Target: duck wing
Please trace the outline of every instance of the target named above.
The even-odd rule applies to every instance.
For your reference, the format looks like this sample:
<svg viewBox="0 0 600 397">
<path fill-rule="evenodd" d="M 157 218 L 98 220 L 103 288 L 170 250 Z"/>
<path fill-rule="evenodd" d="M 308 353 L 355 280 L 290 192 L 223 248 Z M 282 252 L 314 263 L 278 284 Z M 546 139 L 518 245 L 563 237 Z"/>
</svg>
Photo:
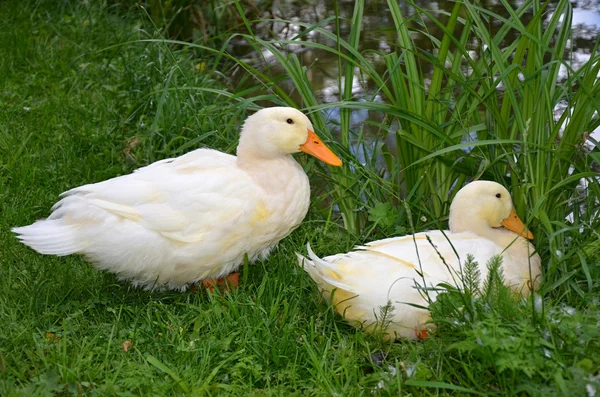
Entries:
<svg viewBox="0 0 600 397">
<path fill-rule="evenodd" d="M 112 267 L 122 259 L 114 258 L 108 259 L 110 252 L 130 243 L 129 251 L 137 253 L 142 249 L 157 250 L 159 246 L 165 251 L 164 238 L 178 245 L 177 254 L 195 256 L 185 250 L 186 244 L 201 243 L 200 254 L 194 254 L 199 259 L 218 251 L 232 234 L 249 233 L 251 228 L 244 228 L 253 218 L 256 207 L 260 208 L 263 198 L 260 190 L 248 175 L 236 166 L 236 157 L 208 149 L 200 149 L 177 158 L 163 160 L 137 170 L 133 173 L 101 182 L 77 187 L 62 194 L 63 198 L 55 204 L 48 219 L 38 221 L 31 225 L 14 229 L 24 243 L 42 253 L 62 255 L 81 253 L 91 256 L 96 262 L 107 263 L 106 267 Z"/>
</svg>

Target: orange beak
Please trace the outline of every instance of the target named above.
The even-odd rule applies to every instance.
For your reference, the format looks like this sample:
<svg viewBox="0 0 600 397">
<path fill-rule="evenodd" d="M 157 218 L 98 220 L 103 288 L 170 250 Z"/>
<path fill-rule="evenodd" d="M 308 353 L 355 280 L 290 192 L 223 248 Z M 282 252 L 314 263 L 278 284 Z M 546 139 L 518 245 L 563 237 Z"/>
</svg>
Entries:
<svg viewBox="0 0 600 397">
<path fill-rule="evenodd" d="M 506 219 L 502 220 L 501 225 L 506 228 L 516 233 L 525 238 L 532 240 L 534 237 L 532 233 L 526 227 L 518 216 L 513 208 L 510 214 Z"/>
<path fill-rule="evenodd" d="M 342 161 L 326 146 L 324 144 L 312 130 L 308 129 L 308 135 L 307 139 L 305 143 L 299 146 L 299 150 L 304 152 L 315 157 L 320 160 L 330 165 L 335 166 L 342 166 Z"/>
</svg>

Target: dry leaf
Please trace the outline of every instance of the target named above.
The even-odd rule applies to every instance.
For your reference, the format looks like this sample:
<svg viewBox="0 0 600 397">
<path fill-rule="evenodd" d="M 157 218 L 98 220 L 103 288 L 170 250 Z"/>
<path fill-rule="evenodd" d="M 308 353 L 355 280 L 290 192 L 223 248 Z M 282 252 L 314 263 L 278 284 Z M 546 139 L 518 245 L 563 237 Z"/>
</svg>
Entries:
<svg viewBox="0 0 600 397">
<path fill-rule="evenodd" d="M 142 142 L 141 141 L 138 137 L 134 137 L 125 142 L 125 146 L 123 151 L 123 155 L 127 161 L 131 163 L 133 165 L 136 161 L 135 157 L 131 154 L 132 150 L 139 146 Z"/>
<path fill-rule="evenodd" d="M 52 332 L 46 332 L 44 336 L 46 341 L 48 342 L 52 342 L 56 343 L 60 341 L 61 339 L 61 337 Z"/>
<path fill-rule="evenodd" d="M 130 348 L 133 344 L 131 340 L 126 340 L 126 341 L 122 343 L 122 347 L 124 352 L 128 352 Z"/>
<path fill-rule="evenodd" d="M 206 62 L 203 61 L 198 63 L 195 66 L 196 69 L 201 72 L 205 72 L 206 70 L 206 66 L 207 66 Z"/>
</svg>

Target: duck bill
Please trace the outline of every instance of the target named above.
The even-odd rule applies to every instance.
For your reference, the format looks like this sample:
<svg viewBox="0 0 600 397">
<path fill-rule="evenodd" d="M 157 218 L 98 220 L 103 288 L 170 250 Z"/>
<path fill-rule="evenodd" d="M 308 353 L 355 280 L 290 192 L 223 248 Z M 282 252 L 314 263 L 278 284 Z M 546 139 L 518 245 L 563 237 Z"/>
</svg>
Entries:
<svg viewBox="0 0 600 397">
<path fill-rule="evenodd" d="M 532 240 L 534 237 L 533 235 L 527 228 L 518 216 L 513 208 L 509 216 L 501 222 L 501 225 L 507 229 L 512 231 L 525 238 Z"/>
<path fill-rule="evenodd" d="M 313 156 L 322 161 L 330 165 L 335 166 L 341 166 L 342 162 L 320 139 L 313 131 L 309 129 L 308 132 L 308 137 L 305 143 L 299 146 L 299 150 Z"/>
</svg>

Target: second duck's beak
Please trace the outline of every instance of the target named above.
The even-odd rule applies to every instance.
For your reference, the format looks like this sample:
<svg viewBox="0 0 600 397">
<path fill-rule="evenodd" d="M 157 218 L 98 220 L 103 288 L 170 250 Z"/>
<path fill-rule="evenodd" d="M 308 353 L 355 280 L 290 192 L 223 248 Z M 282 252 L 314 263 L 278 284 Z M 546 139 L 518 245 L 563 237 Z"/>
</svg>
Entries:
<svg viewBox="0 0 600 397">
<path fill-rule="evenodd" d="M 315 157 L 320 160 L 330 165 L 335 166 L 342 166 L 342 161 L 326 146 L 324 144 L 313 131 L 309 129 L 307 139 L 305 143 L 299 146 L 299 150 L 304 152 Z"/>
<path fill-rule="evenodd" d="M 534 238 L 533 234 L 526 227 L 518 216 L 513 208 L 510 214 L 506 219 L 502 220 L 501 225 L 506 228 L 516 233 L 525 238 L 530 239 L 530 240 Z"/>
</svg>

